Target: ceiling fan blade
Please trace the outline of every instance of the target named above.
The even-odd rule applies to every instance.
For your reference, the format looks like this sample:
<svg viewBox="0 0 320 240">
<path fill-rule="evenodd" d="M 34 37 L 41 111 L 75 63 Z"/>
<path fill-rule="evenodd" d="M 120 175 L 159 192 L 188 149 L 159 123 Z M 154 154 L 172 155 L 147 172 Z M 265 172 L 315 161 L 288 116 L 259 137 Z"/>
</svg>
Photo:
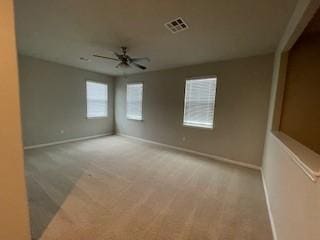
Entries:
<svg viewBox="0 0 320 240">
<path fill-rule="evenodd" d="M 145 57 L 141 58 L 131 58 L 129 59 L 133 62 L 140 62 L 144 61 L 149 62 L 151 61 L 149 58 Z"/>
<path fill-rule="evenodd" d="M 122 55 L 116 52 L 113 52 L 113 53 L 117 58 L 121 59 Z"/>
<path fill-rule="evenodd" d="M 95 54 L 92 55 L 95 57 L 106 59 L 117 61 L 121 61 L 119 59 L 108 57 Z"/>
<path fill-rule="evenodd" d="M 141 65 L 134 62 L 130 63 L 134 66 L 135 66 L 143 70 L 147 69 L 146 68 L 146 67 Z"/>
</svg>

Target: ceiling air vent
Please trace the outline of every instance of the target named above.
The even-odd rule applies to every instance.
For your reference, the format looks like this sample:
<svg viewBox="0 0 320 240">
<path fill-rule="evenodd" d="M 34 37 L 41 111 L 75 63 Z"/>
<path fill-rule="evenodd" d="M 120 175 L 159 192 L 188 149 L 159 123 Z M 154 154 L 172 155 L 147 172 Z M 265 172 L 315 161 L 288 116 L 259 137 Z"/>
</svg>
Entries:
<svg viewBox="0 0 320 240">
<path fill-rule="evenodd" d="M 171 21 L 164 24 L 167 29 L 173 33 L 177 33 L 185 30 L 189 28 L 187 24 L 185 22 L 181 17 L 179 17 Z"/>
</svg>

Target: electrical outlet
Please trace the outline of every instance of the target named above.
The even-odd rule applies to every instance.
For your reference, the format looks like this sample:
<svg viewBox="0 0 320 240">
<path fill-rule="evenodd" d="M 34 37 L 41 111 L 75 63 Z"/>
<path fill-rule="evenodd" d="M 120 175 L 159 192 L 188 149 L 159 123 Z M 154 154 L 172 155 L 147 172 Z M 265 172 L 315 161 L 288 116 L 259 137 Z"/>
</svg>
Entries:
<svg viewBox="0 0 320 240">
<path fill-rule="evenodd" d="M 186 141 L 186 137 L 182 137 L 182 141 L 185 142 Z"/>
<path fill-rule="evenodd" d="M 60 134 L 64 134 L 64 130 L 60 130 Z"/>
</svg>

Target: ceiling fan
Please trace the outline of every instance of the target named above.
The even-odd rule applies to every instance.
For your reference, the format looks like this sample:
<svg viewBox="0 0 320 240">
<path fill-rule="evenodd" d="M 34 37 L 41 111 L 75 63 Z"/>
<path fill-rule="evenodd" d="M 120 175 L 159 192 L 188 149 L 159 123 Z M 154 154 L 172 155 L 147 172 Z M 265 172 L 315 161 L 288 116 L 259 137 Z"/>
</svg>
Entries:
<svg viewBox="0 0 320 240">
<path fill-rule="evenodd" d="M 111 60 L 115 61 L 120 62 L 116 67 L 117 68 L 128 68 L 132 66 L 136 67 L 143 70 L 147 69 L 146 67 L 138 63 L 141 62 L 150 62 L 150 59 L 146 57 L 140 58 L 132 58 L 128 55 L 127 54 L 127 47 L 121 47 L 122 54 L 116 53 L 118 52 L 113 52 L 113 53 L 117 58 L 108 57 L 96 54 L 93 54 L 94 57 L 96 57 Z"/>
</svg>

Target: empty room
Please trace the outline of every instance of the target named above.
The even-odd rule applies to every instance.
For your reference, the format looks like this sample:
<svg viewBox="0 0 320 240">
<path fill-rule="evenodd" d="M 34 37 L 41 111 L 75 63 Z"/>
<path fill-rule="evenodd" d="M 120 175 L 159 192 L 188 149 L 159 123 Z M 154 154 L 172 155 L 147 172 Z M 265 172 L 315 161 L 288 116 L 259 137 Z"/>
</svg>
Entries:
<svg viewBox="0 0 320 240">
<path fill-rule="evenodd" d="M 44 0 L 1 0 L 0 5 L 0 124 L 0 240 L 268 240 L 319 240 L 320 214 L 320 77 L 320 0 L 251 0 L 235 1 L 201 0 L 141 1 L 79 0 L 56 1 Z"/>
</svg>

